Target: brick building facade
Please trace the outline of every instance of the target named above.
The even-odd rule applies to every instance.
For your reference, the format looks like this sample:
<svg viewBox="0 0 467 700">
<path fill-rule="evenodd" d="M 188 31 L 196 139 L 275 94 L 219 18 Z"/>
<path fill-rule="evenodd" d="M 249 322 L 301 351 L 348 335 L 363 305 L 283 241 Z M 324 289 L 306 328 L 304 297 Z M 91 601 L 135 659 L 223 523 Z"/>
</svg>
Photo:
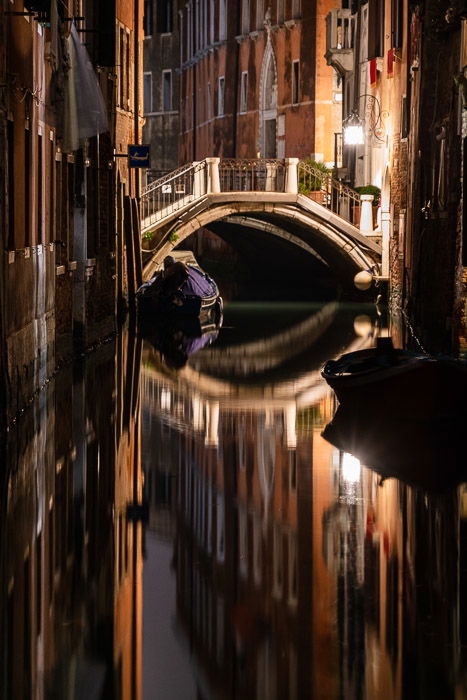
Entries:
<svg viewBox="0 0 467 700">
<path fill-rule="evenodd" d="M 361 120 L 365 134 L 363 143 L 344 146 L 342 175 L 354 186 L 375 186 L 381 190 L 378 228 L 386 253 L 383 274 L 390 278 L 390 299 L 392 312 L 404 322 L 393 330 L 401 343 L 405 339 L 415 347 L 440 352 L 465 352 L 465 239 L 465 147 L 466 127 L 465 88 L 467 61 L 466 16 L 461 3 L 409 3 L 405 0 L 394 0 L 386 3 L 371 0 L 334 10 L 328 16 L 327 60 L 343 79 L 343 119 L 354 112 Z"/>
<path fill-rule="evenodd" d="M 0 21 L 1 42 L 0 63 L 0 156 L 5 198 L 0 206 L 3 236 L 0 318 L 2 379 L 7 389 L 11 415 L 15 414 L 53 371 L 57 362 L 71 356 L 74 347 L 87 347 L 113 332 L 115 324 L 116 293 L 124 295 L 126 286 L 125 239 L 132 207 L 128 205 L 125 224 L 124 198 L 135 198 L 139 192 L 139 176 L 129 174 L 126 163 L 113 155 L 127 152 L 127 144 L 140 142 L 142 116 L 136 107 L 142 87 L 142 0 L 129 4 L 112 0 L 97 4 L 82 0 L 74 3 L 54 0 L 40 3 L 4 0 Z M 83 44 L 85 44 L 93 65 L 86 63 Z"/>
<path fill-rule="evenodd" d="M 340 91 L 338 79 L 326 65 L 324 57 L 325 15 L 337 4 L 331 0 L 317 2 L 310 0 L 276 0 L 269 4 L 260 0 L 244 0 L 240 2 L 191 0 L 187 3 L 179 2 L 180 52 L 181 67 L 180 88 L 180 162 L 194 161 L 209 156 L 253 158 L 310 157 L 330 164 L 334 163 L 334 130 L 335 115 L 340 116 Z"/>
<path fill-rule="evenodd" d="M 162 0 L 146 0 L 144 7 L 144 76 L 143 97 L 145 122 L 143 129 L 143 142 L 150 145 L 151 157 L 151 168 L 147 175 L 151 179 L 155 179 L 176 169 L 178 165 L 179 109 L 179 79 L 180 57 L 179 30 L 177 11 L 175 3 Z"/>
</svg>

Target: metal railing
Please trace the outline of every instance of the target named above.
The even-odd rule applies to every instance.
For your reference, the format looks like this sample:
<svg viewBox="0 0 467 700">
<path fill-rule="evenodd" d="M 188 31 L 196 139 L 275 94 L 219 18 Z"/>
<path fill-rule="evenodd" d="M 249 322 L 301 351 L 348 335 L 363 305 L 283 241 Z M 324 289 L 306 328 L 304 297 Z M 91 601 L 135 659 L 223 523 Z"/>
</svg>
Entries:
<svg viewBox="0 0 467 700">
<path fill-rule="evenodd" d="M 298 194 L 303 194 L 357 226 L 360 208 L 360 198 L 358 193 L 334 178 L 328 173 L 304 161 L 292 163 L 284 159 L 222 159 L 212 158 L 183 166 L 175 171 L 151 183 L 143 190 L 141 198 L 141 220 L 143 231 L 160 222 L 186 206 L 208 194 L 227 192 L 248 192 L 293 193 L 288 187 L 286 181 L 292 167 L 295 174 L 293 179 L 298 183 Z"/>
<path fill-rule="evenodd" d="M 150 183 L 143 191 L 141 197 L 141 219 L 144 226 L 156 223 L 166 216 L 181 208 L 201 195 L 205 189 L 206 169 L 206 161 L 185 165 L 163 177 Z"/>
<path fill-rule="evenodd" d="M 273 159 L 222 159 L 219 164 L 220 186 L 222 192 L 250 191 L 251 192 L 284 192 L 285 188 L 285 164 L 283 160 Z"/>
<path fill-rule="evenodd" d="M 299 193 L 305 195 L 314 201 L 337 214 L 354 225 L 358 227 L 360 214 L 360 195 L 354 190 L 333 177 L 328 173 L 305 162 L 301 161 L 298 166 L 298 187 Z"/>
</svg>

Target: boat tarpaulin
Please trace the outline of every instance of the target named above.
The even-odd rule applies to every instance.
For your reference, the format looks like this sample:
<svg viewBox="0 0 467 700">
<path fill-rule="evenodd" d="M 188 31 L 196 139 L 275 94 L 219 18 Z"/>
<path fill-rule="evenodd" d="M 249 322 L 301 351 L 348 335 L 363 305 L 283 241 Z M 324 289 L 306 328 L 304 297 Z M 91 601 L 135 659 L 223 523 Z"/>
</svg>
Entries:
<svg viewBox="0 0 467 700">
<path fill-rule="evenodd" d="M 183 284 L 180 289 L 182 293 L 189 296 L 193 295 L 203 298 L 210 297 L 216 295 L 217 291 L 215 283 L 199 269 L 191 265 L 188 265 L 188 279 Z"/>
</svg>

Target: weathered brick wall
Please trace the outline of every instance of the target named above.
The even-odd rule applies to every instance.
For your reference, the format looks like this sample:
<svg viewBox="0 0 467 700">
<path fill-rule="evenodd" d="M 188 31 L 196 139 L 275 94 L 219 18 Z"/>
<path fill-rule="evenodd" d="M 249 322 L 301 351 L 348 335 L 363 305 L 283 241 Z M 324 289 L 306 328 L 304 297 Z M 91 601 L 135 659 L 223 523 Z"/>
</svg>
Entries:
<svg viewBox="0 0 467 700">
<path fill-rule="evenodd" d="M 413 192 L 413 224 L 411 233 L 411 263 L 405 300 L 417 335 L 428 350 L 435 352 L 456 352 L 456 281 L 458 277 L 459 247 L 458 209 L 461 194 L 460 189 L 461 140 L 458 131 L 458 97 L 453 78 L 459 72 L 460 48 L 460 22 L 450 24 L 445 21 L 448 3 L 428 2 L 425 8 L 423 19 L 423 49 L 420 67 L 420 106 L 417 115 L 417 162 L 410 185 Z"/>
<path fill-rule="evenodd" d="M 391 281 L 390 296 L 390 304 L 393 312 L 399 313 L 403 303 L 404 277 L 404 263 L 406 242 L 405 231 L 405 215 L 407 207 L 407 167 L 408 157 L 406 140 L 401 140 L 399 136 L 395 136 L 393 142 L 393 157 L 391 173 L 390 195 L 391 207 L 391 216 L 393 224 L 392 230 L 393 232 L 390 243 L 390 277 Z"/>
<path fill-rule="evenodd" d="M 8 384 L 7 398 L 8 402 L 7 419 L 12 419 L 28 402 L 34 394 L 54 371 L 55 363 L 55 313 L 54 298 L 55 252 L 46 245 L 39 253 L 36 248 L 28 258 L 17 252 L 11 262 L 4 263 L 3 272 L 9 301 L 6 307 L 6 341 Z"/>
</svg>

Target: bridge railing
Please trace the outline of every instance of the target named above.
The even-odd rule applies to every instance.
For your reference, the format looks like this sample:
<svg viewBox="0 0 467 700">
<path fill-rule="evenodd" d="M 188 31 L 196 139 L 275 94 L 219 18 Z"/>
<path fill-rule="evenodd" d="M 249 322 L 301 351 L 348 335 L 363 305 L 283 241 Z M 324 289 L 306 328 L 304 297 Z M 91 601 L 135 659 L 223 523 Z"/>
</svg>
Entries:
<svg viewBox="0 0 467 700">
<path fill-rule="evenodd" d="M 151 183 L 143 190 L 141 198 L 141 219 L 146 225 L 157 222 L 164 217 L 183 207 L 190 202 L 205 193 L 206 167 L 205 161 L 183 166 Z"/>
<path fill-rule="evenodd" d="M 141 214 L 142 228 L 146 230 L 174 213 L 205 195 L 226 192 L 263 192 L 297 194 L 303 194 L 345 219 L 367 233 L 373 231 L 371 205 L 372 196 L 362 196 L 326 172 L 306 162 L 294 158 L 282 159 L 230 159 L 208 158 L 202 161 L 183 166 L 150 184 L 143 190 L 141 198 Z"/>
<path fill-rule="evenodd" d="M 285 185 L 286 169 L 284 161 L 275 159 L 221 159 L 219 165 L 220 188 L 222 192 L 250 191 L 251 192 L 284 192 Z"/>
<path fill-rule="evenodd" d="M 361 198 L 358 193 L 338 180 L 334 178 L 328 173 L 322 171 L 306 162 L 301 161 L 298 166 L 298 191 L 313 200 L 332 211 L 356 226 L 358 226 L 360 221 L 360 212 Z"/>
</svg>

